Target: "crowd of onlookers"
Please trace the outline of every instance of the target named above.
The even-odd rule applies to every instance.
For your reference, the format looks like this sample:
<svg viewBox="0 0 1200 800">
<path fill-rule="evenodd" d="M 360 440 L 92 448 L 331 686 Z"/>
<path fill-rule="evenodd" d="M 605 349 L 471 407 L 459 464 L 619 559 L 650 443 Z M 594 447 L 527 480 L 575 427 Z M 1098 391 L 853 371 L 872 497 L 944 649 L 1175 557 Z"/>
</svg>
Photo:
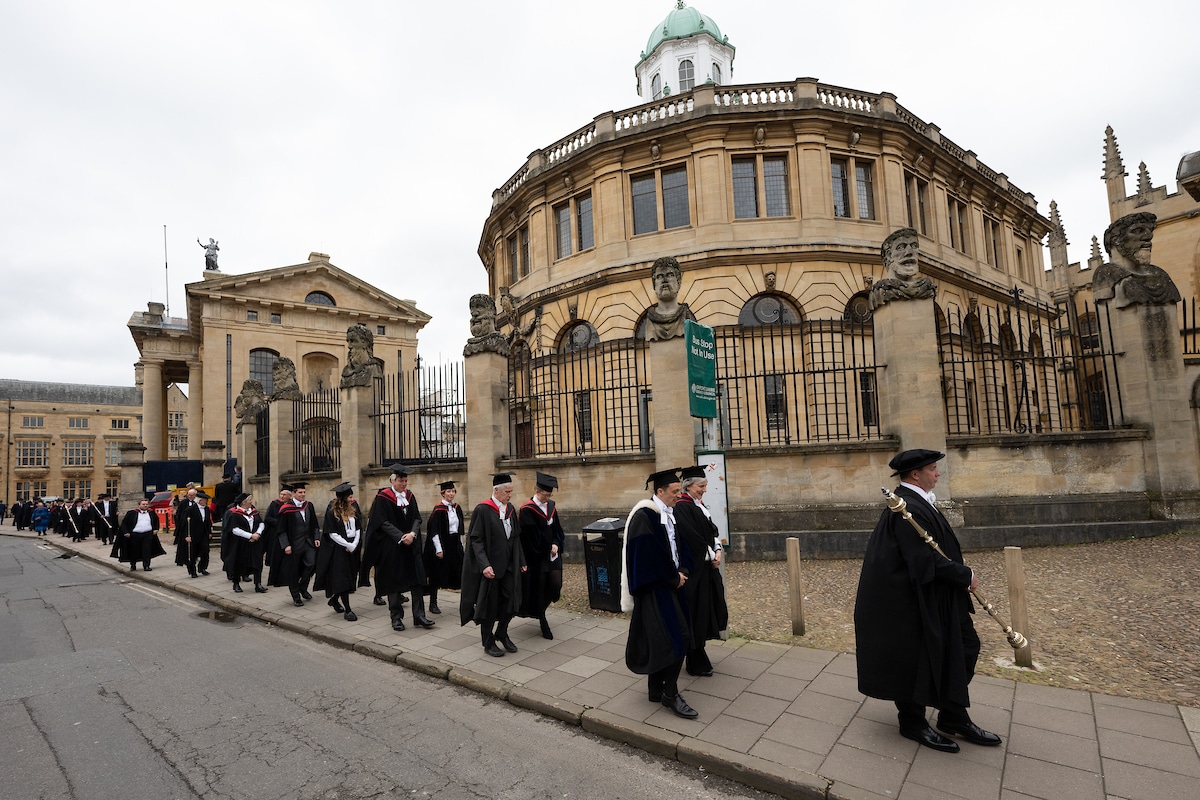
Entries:
<svg viewBox="0 0 1200 800">
<path fill-rule="evenodd" d="M 55 533 L 71 537 L 73 541 L 81 541 L 93 536 L 106 543 L 114 540 L 119 521 L 117 500 L 108 494 L 101 494 L 94 503 L 90 498 L 79 498 L 68 500 L 57 498 L 43 498 L 18 501 L 10 507 L 0 502 L 0 524 L 10 513 L 16 530 L 33 530 L 40 536 Z"/>
</svg>

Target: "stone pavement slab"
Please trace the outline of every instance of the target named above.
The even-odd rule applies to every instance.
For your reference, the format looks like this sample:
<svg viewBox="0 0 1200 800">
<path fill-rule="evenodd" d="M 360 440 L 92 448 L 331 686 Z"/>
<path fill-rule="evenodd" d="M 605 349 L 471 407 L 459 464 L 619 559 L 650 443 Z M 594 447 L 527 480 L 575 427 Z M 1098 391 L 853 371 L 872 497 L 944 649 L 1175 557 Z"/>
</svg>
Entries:
<svg viewBox="0 0 1200 800">
<path fill-rule="evenodd" d="M 440 614 L 433 629 L 392 632 L 386 607 L 372 606 L 368 592 L 354 595 L 358 623 L 348 623 L 319 597 L 296 609 L 285 590 L 235 594 L 221 572 L 193 579 L 165 559 L 150 573 L 117 564 L 97 541 L 73 543 L 62 537 L 41 538 L 3 526 L 0 533 L 24 537 L 48 554 L 66 549 L 135 580 L 188 595 L 241 614 L 442 679 L 605 736 L 786 797 L 909 800 L 1166 800 L 1200 798 L 1200 709 L 980 676 L 972 684 L 972 716 L 980 725 L 1003 736 L 1001 747 L 982 748 L 963 742 L 960 754 L 937 753 L 899 736 L 893 705 L 859 695 L 853 655 L 742 640 L 710 642 L 708 649 L 715 668 L 713 677 L 681 676 L 681 692 L 700 713 L 698 720 L 683 720 L 647 698 L 645 678 L 628 672 L 623 661 L 627 619 L 574 613 L 552 608 L 548 615 L 555 639 L 542 639 L 536 620 L 515 619 L 509 631 L 520 651 L 497 659 L 484 654 L 475 625 L 458 626 L 458 593 L 439 592 Z"/>
</svg>

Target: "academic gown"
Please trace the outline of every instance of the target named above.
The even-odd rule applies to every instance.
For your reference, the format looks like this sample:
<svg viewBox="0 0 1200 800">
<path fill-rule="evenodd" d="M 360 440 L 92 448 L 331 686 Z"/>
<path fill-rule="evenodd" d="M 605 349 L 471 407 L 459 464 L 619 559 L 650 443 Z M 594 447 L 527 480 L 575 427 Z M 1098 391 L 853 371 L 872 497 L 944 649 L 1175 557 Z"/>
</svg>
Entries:
<svg viewBox="0 0 1200 800">
<path fill-rule="evenodd" d="M 562 572 L 562 553 L 566 541 L 554 500 L 548 500 L 546 514 L 531 500 L 523 505 L 519 512 L 520 539 L 527 570 L 521 577 L 522 585 L 522 598 L 519 615 L 524 617 L 541 618 L 548 606 L 560 598 L 561 579 L 552 585 L 547 580 L 547 574 L 553 571 Z M 551 545 L 558 545 L 558 556 L 551 561 Z"/>
<path fill-rule="evenodd" d="M 693 572 L 690 555 L 686 547 L 678 545 L 679 566 L 674 563 L 667 529 L 661 521 L 659 509 L 648 500 L 636 505 L 628 518 L 625 533 L 625 564 L 627 587 L 634 600 L 626 646 L 626 666 L 634 674 L 652 674 L 683 660 L 693 641 L 684 592 L 679 586 L 679 572 L 689 576 Z"/>
<path fill-rule="evenodd" d="M 719 633 L 727 627 L 728 615 L 723 580 L 719 569 L 714 567 L 709 553 L 714 546 L 718 535 L 717 527 L 693 500 L 690 496 L 681 495 L 674 508 L 677 536 L 688 552 L 695 567 L 684 587 L 695 642 L 693 647 L 699 647 L 707 640 L 720 639 Z"/>
<path fill-rule="evenodd" d="M 203 556 L 210 546 L 213 524 L 211 510 L 206 506 L 202 511 L 198 503 L 182 500 L 175 514 L 175 533 L 174 540 L 176 547 L 175 564 L 181 566 L 189 566 L 189 554 L 192 561 L 206 562 Z M 189 535 L 192 541 L 185 541 Z"/>
<path fill-rule="evenodd" d="M 247 536 L 238 534 L 251 534 L 259 530 L 262 523 L 261 517 L 252 508 L 247 515 L 240 508 L 235 506 L 226 512 L 222 521 L 221 558 L 227 577 L 233 581 L 239 581 L 245 577 L 261 574 L 261 559 L 256 566 L 252 557 L 256 548 L 261 553 L 260 543 L 265 530 L 260 535 L 259 542 L 251 542 Z"/>
<path fill-rule="evenodd" d="M 464 555 L 460 609 L 460 621 L 463 626 L 471 621 L 478 623 L 494 622 L 502 617 L 515 616 L 521 605 L 521 591 L 520 568 L 525 565 L 523 551 L 519 543 L 519 523 L 514 506 L 505 504 L 504 515 L 511 523 L 511 537 L 506 537 L 500 510 L 489 500 L 479 504 L 472 513 Z M 488 566 L 492 566 L 495 577 L 489 580 L 481 574 Z M 501 608 L 502 591 L 507 589 L 508 605 Z"/>
<path fill-rule="evenodd" d="M 149 514 L 152 531 L 140 534 L 132 532 L 138 520 L 138 512 L 135 508 L 125 514 L 119 527 L 109 556 L 134 565 L 146 559 L 144 553 L 148 553 L 150 559 L 167 554 L 158 537 L 159 523 L 157 514 L 151 510 Z M 127 533 L 131 534 L 129 538 L 124 535 Z"/>
<path fill-rule="evenodd" d="M 366 528 L 366 549 L 361 562 L 359 586 L 370 586 L 369 574 L 371 567 L 375 569 L 375 593 L 379 596 L 422 589 L 427 581 L 421 555 L 423 544 L 421 533 L 422 520 L 415 496 L 405 489 L 406 506 L 397 506 L 395 490 L 388 487 L 379 491 L 372 505 Z M 415 534 L 413 541 L 407 545 L 401 543 L 402 536 L 410 532 Z"/>
<path fill-rule="evenodd" d="M 305 580 L 315 567 L 317 549 L 315 542 L 320 535 L 316 514 L 311 502 L 305 501 L 302 507 L 292 502 L 280 505 L 277 532 L 271 545 L 271 568 L 269 576 L 269 585 L 279 587 L 287 587 Z M 289 556 L 283 551 L 289 545 L 293 550 Z"/>
<path fill-rule="evenodd" d="M 423 562 L 430 589 L 459 589 L 461 585 L 463 558 L 463 547 L 462 540 L 465 529 L 463 512 L 458 503 L 449 508 L 444 502 L 438 502 L 430 513 L 426 528 Z M 451 536 L 449 522 L 451 512 L 457 517 L 457 532 Z M 443 557 L 439 559 L 434 542 L 435 536 L 442 547 Z"/>
<path fill-rule="evenodd" d="M 937 542 L 947 556 L 936 553 L 900 514 L 885 509 L 873 531 L 864 556 L 854 614 L 859 691 L 870 697 L 942 708 L 947 703 L 969 706 L 963 626 L 970 627 L 973 608 L 967 591 L 973 573 L 963 563 L 960 545 L 950 525 L 936 508 L 908 487 L 900 486 L 894 492 L 905 500 L 912 516 Z"/>
<path fill-rule="evenodd" d="M 327 598 L 356 591 L 361 561 L 362 545 L 365 534 L 362 527 L 362 513 L 356 502 L 352 508 L 355 522 L 353 540 L 357 544 L 353 552 L 348 552 L 346 547 L 330 538 L 332 533 L 350 542 L 346 522 L 335 513 L 332 505 L 326 510 L 321 543 L 318 553 L 313 589 L 325 592 Z"/>
</svg>

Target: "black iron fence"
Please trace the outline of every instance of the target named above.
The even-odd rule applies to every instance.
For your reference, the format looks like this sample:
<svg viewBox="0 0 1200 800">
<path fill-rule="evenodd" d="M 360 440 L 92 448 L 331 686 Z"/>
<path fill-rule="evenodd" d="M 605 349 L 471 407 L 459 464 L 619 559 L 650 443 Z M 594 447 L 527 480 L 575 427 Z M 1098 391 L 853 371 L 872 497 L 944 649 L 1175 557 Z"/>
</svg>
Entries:
<svg viewBox="0 0 1200 800">
<path fill-rule="evenodd" d="M 300 473 L 318 473 L 341 470 L 340 405 L 339 390 L 335 388 L 314 391 L 293 402 L 292 431 L 294 456 L 293 471 Z"/>
<path fill-rule="evenodd" d="M 754 327 L 726 326 L 715 328 L 721 438 L 724 446 L 743 447 L 879 438 L 880 430 L 872 323 L 869 318 L 807 321 L 799 324 Z"/>
<path fill-rule="evenodd" d="M 465 388 L 463 362 L 427 367 L 418 365 L 406 372 L 376 378 L 374 409 L 372 414 L 375 461 L 380 464 L 389 464 L 399 461 L 412 464 L 465 460 Z"/>
<path fill-rule="evenodd" d="M 271 471 L 270 448 L 269 405 L 263 404 L 256 414 L 256 435 L 254 444 L 256 455 L 256 475 L 261 476 L 269 475 Z"/>
<path fill-rule="evenodd" d="M 510 454 L 519 458 L 547 455 L 572 455 L 650 451 L 652 447 L 650 405 L 650 378 L 646 342 L 635 339 L 607 341 L 585 349 L 533 357 L 527 345 L 519 345 L 510 357 L 509 390 Z"/>
<path fill-rule="evenodd" d="M 1112 351 L 1108 307 L 1066 301 L 1054 307 L 1026 301 L 1018 295 L 1007 304 L 951 309 L 949 314 L 938 313 L 938 345 L 948 434 L 1031 434 L 1108 429 L 1125 425 L 1116 358 Z"/>
<path fill-rule="evenodd" d="M 1182 301 L 1179 305 L 1181 310 L 1182 320 L 1181 334 L 1182 340 L 1182 348 L 1184 356 L 1191 356 L 1200 355 L 1200 324 L 1198 324 L 1197 307 L 1197 298 Z"/>
</svg>

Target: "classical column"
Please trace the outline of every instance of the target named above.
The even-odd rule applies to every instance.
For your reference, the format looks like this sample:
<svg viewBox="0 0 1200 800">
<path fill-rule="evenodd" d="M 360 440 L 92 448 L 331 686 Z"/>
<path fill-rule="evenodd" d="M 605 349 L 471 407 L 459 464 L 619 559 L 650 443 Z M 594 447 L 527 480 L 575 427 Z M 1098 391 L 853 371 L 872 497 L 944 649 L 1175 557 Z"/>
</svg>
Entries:
<svg viewBox="0 0 1200 800">
<path fill-rule="evenodd" d="M 145 461 L 161 460 L 165 459 L 165 387 L 163 381 L 163 366 L 161 361 L 143 360 L 143 400 L 142 441 L 145 446 Z"/>
<path fill-rule="evenodd" d="M 187 426 L 188 436 L 187 459 L 192 460 L 198 460 L 202 458 L 203 438 L 204 433 L 203 420 L 203 405 L 202 364 L 196 360 L 188 364 L 188 400 L 187 407 L 188 417 Z"/>
</svg>

